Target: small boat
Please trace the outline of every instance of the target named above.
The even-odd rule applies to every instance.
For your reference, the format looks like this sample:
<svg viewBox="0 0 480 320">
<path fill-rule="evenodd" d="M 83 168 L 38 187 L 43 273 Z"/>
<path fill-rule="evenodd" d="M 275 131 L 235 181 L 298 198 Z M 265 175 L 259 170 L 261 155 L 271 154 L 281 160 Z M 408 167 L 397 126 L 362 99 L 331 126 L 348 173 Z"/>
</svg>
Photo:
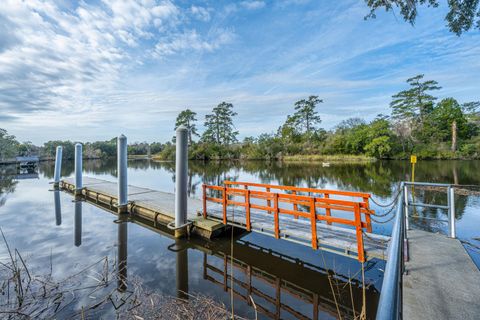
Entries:
<svg viewBox="0 0 480 320">
<path fill-rule="evenodd" d="M 330 163 L 328 162 L 322 162 L 322 167 L 330 167 Z"/>
</svg>

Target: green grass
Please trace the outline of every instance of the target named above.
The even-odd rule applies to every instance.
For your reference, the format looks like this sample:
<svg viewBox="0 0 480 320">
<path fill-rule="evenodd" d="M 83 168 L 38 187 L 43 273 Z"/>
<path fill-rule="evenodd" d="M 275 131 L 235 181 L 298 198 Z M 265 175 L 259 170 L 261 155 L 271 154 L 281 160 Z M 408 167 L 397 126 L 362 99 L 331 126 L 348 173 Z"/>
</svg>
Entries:
<svg viewBox="0 0 480 320">
<path fill-rule="evenodd" d="M 282 161 L 289 162 L 303 161 L 320 162 L 337 162 L 335 163 L 342 162 L 371 162 L 376 160 L 375 158 L 364 155 L 293 155 L 291 156 L 284 156 Z"/>
</svg>

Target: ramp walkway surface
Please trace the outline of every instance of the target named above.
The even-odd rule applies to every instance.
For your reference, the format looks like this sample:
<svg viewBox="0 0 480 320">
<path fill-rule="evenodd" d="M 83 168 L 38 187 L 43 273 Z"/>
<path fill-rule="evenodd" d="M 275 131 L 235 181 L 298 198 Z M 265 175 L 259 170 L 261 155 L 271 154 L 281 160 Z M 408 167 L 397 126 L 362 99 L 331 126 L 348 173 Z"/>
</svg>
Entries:
<svg viewBox="0 0 480 320">
<path fill-rule="evenodd" d="M 410 260 L 406 264 L 407 275 L 403 275 L 403 319 L 420 319 L 424 320 L 457 319 L 467 320 L 474 319 L 480 319 L 480 272 L 458 239 L 451 239 L 444 235 L 418 230 L 408 230 Z"/>
</svg>

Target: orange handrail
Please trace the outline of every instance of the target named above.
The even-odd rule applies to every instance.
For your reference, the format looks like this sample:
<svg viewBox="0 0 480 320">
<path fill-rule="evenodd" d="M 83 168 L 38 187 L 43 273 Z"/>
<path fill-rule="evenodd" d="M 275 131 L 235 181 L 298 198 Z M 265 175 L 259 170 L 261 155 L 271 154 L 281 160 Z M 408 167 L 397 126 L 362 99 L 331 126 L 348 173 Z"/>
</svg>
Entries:
<svg viewBox="0 0 480 320">
<path fill-rule="evenodd" d="M 311 241 L 312 248 L 317 249 L 318 245 L 316 223 L 318 221 L 324 221 L 330 225 L 333 223 L 346 225 L 354 227 L 356 231 L 358 250 L 358 258 L 361 262 L 365 261 L 363 242 L 363 228 L 371 233 L 371 225 L 370 212 L 368 201 L 370 195 L 363 193 L 344 192 L 335 190 L 325 190 L 267 185 L 252 183 L 231 182 L 225 181 L 225 186 L 217 186 L 203 185 L 203 214 L 205 218 L 208 216 L 207 209 L 207 201 L 223 204 L 222 205 L 223 224 L 227 224 L 227 208 L 229 205 L 245 207 L 246 218 L 245 227 L 249 232 L 251 229 L 251 209 L 263 210 L 274 215 L 274 236 L 279 239 L 280 235 L 279 218 L 280 214 L 293 215 L 295 218 L 302 217 L 310 220 L 312 237 Z M 354 214 L 353 221 L 346 218 L 335 217 L 331 215 L 331 210 L 350 212 Z M 329 195 L 347 195 L 361 198 L 363 202 L 337 199 L 332 199 Z M 292 190 L 292 194 L 265 191 L 253 190 L 248 189 L 248 186 L 263 187 L 268 190 Z M 312 193 L 325 195 L 322 197 L 302 195 L 298 195 L 296 191 L 305 192 L 305 189 Z M 207 189 L 219 192 L 221 191 L 221 198 L 217 198 L 213 196 L 207 196 Z M 279 203 L 288 203 L 293 204 L 293 210 L 280 207 Z M 267 206 L 251 202 L 252 199 L 266 200 Z M 300 211 L 297 205 L 308 207 L 310 212 Z M 239 201 L 228 198 L 234 196 L 243 197 L 245 201 Z M 317 214 L 317 208 L 325 209 L 325 215 Z M 233 185 L 245 186 L 243 189 L 231 187 Z M 362 212 L 365 216 L 365 221 L 362 221 Z M 273 207 L 271 203 L 273 200 Z"/>
</svg>

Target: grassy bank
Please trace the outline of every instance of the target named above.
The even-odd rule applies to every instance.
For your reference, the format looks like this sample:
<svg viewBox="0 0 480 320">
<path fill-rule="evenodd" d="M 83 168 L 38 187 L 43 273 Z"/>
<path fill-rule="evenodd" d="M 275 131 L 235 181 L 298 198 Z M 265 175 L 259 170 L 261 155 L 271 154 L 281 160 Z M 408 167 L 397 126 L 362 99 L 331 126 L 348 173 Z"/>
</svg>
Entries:
<svg viewBox="0 0 480 320">
<path fill-rule="evenodd" d="M 286 162 L 344 162 L 372 162 L 377 160 L 373 157 L 371 157 L 364 155 L 343 155 L 297 155 L 285 156 L 281 159 Z"/>
</svg>

